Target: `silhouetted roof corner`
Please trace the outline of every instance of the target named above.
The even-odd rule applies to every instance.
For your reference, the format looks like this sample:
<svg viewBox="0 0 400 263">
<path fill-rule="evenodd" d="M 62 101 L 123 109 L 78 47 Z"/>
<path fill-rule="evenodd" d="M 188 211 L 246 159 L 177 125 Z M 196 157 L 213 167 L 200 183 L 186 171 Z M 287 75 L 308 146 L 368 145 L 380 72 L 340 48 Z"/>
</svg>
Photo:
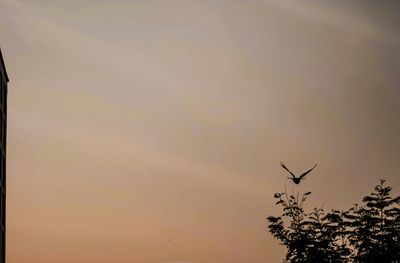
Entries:
<svg viewBox="0 0 400 263">
<path fill-rule="evenodd" d="M 3 74 L 4 75 L 7 82 L 9 82 L 9 80 L 5 65 L 1 50 L 1 47 L 0 49 L 0 56 L 1 70 L 1 74 Z"/>
</svg>

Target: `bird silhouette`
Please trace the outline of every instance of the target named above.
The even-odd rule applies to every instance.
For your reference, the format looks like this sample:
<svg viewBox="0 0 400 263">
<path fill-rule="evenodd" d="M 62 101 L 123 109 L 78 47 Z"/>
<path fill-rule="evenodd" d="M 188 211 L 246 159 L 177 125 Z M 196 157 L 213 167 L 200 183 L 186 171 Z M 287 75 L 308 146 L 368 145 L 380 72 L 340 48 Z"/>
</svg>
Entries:
<svg viewBox="0 0 400 263">
<path fill-rule="evenodd" d="M 283 162 L 280 163 L 283 168 L 288 172 L 290 173 L 292 177 L 288 177 L 288 179 L 291 179 L 295 184 L 299 184 L 302 179 L 315 168 L 318 164 L 315 164 L 314 167 L 313 167 L 309 170 L 305 172 L 299 176 L 297 177 L 287 168 Z"/>
</svg>

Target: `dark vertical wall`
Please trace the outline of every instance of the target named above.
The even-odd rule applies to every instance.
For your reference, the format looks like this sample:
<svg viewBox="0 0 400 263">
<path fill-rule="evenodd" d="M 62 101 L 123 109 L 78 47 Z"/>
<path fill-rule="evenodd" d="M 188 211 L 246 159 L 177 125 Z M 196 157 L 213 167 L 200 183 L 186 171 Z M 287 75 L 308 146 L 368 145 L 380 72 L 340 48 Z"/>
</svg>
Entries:
<svg viewBox="0 0 400 263">
<path fill-rule="evenodd" d="M 0 50 L 0 193 L 0 226 L 1 230 L 0 243 L 0 262 L 5 263 L 6 229 L 6 144 L 7 110 L 7 84 L 8 80 L 1 52 Z"/>
</svg>

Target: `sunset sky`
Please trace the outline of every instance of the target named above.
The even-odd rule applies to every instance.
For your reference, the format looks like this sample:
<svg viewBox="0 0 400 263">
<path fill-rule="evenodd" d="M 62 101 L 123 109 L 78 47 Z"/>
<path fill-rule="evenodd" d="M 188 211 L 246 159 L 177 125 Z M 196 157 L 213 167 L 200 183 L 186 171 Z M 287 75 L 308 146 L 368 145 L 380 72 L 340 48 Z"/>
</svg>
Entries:
<svg viewBox="0 0 400 263">
<path fill-rule="evenodd" d="M 400 187 L 400 1 L 166 0 L 0 0 L 0 43 L 10 80 L 9 86 L 7 164 L 7 258 L 9 263 L 245 263 L 280 262 L 286 251 L 267 231 L 266 216 L 279 214 L 272 194 L 284 190 L 284 183 L 291 191 L 313 191 L 307 208 L 320 207 L 346 209 L 370 192 L 381 178 L 385 178 L 398 195 Z M 279 164 L 281 160 L 297 173 L 320 164 L 299 187 L 291 185 Z"/>
</svg>

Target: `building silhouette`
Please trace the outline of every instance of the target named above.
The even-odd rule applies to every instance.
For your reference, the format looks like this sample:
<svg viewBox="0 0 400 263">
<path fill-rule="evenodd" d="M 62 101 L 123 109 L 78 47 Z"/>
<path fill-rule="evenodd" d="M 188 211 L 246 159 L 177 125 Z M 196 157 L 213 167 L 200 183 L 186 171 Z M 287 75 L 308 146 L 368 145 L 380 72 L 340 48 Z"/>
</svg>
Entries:
<svg viewBox="0 0 400 263">
<path fill-rule="evenodd" d="M 0 193 L 0 229 L 0 263 L 5 263 L 6 245 L 6 143 L 7 133 L 6 135 L 7 127 L 7 97 L 8 89 L 7 84 L 9 80 L 7 74 L 2 54 L 0 48 Z"/>
</svg>

